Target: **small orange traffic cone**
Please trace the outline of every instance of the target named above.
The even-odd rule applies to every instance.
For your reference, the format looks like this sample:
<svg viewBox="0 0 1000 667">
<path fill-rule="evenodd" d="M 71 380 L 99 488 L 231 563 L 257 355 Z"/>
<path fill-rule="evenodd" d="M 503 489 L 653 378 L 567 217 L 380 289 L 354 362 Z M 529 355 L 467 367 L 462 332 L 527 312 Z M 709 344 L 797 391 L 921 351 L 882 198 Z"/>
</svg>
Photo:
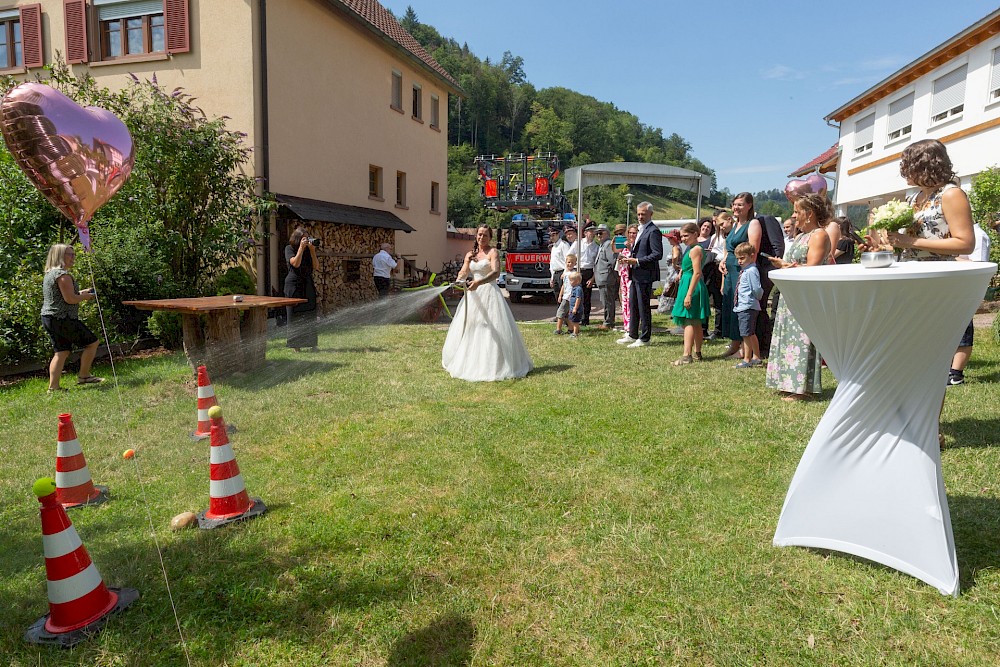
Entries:
<svg viewBox="0 0 1000 667">
<path fill-rule="evenodd" d="M 94 486 L 70 413 L 59 414 L 58 420 L 56 475 L 55 479 L 57 500 L 67 509 L 90 505 L 98 505 L 109 499 L 107 486 Z"/>
<path fill-rule="evenodd" d="M 110 614 L 122 611 L 139 597 L 138 590 L 127 588 L 106 588 L 102 578 L 58 499 L 55 481 L 50 478 L 41 478 L 33 486 L 33 491 L 39 499 L 49 605 L 49 613 L 37 620 L 26 632 L 25 639 L 31 643 L 55 645 L 68 648 L 82 641 L 102 628 Z"/>
<path fill-rule="evenodd" d="M 210 508 L 197 515 L 198 524 L 201 529 L 210 529 L 238 521 L 259 516 L 268 510 L 261 498 L 250 498 L 247 494 L 242 476 L 226 432 L 226 427 L 222 417 L 222 409 L 218 406 L 214 406 L 208 410 L 211 422 L 210 473 Z"/>
<path fill-rule="evenodd" d="M 208 412 L 211 407 L 218 405 L 213 386 L 210 380 L 206 367 L 202 365 L 197 368 L 197 430 L 190 435 L 196 441 L 211 437 L 211 425 Z M 226 427 L 228 433 L 232 433 L 236 430 L 234 426 L 230 425 Z"/>
</svg>

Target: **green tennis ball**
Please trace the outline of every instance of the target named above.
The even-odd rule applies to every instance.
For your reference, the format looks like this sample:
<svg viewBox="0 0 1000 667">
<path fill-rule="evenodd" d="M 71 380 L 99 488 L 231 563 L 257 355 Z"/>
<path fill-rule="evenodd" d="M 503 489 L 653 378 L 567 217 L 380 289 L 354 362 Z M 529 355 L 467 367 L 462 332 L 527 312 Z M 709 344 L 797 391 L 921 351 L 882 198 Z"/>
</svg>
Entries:
<svg viewBox="0 0 1000 667">
<path fill-rule="evenodd" d="M 56 491 L 56 482 L 51 478 L 45 477 L 39 479 L 33 484 L 32 489 L 33 493 L 39 498 L 50 495 Z"/>
<path fill-rule="evenodd" d="M 216 405 L 209 408 L 208 413 L 209 418 L 211 419 L 222 418 L 222 410 L 220 406 Z"/>
</svg>

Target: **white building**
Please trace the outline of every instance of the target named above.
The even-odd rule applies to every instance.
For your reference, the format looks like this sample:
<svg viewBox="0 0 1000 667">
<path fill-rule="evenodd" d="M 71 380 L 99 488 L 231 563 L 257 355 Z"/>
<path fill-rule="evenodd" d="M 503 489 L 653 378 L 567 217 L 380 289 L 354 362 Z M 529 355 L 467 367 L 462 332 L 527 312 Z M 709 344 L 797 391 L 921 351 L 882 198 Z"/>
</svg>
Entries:
<svg viewBox="0 0 1000 667">
<path fill-rule="evenodd" d="M 893 198 L 903 198 L 909 189 L 898 171 L 901 152 L 910 144 L 921 139 L 937 139 L 945 144 L 964 188 L 968 190 L 972 178 L 982 170 L 1000 164 L 1000 8 L 928 52 L 826 116 L 827 123 L 840 123 L 838 151 L 828 151 L 792 174 L 798 176 L 813 170 L 836 171 L 834 202 L 841 215 L 851 205 L 874 206 Z"/>
</svg>

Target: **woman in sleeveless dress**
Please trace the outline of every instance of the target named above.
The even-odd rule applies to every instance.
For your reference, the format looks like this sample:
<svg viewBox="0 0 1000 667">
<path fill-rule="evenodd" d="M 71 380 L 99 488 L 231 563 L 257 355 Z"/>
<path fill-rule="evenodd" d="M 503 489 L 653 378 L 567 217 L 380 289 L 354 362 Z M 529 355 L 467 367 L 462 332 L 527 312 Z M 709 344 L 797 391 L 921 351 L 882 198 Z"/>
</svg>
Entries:
<svg viewBox="0 0 1000 667">
<path fill-rule="evenodd" d="M 447 334 L 442 353 L 442 366 L 455 378 L 470 381 L 492 381 L 524 377 L 534 366 L 509 306 L 496 283 L 500 270 L 499 253 L 491 247 L 492 229 L 484 225 L 478 228 L 475 248 L 467 254 L 457 281 L 469 280 L 465 295 L 458 307 Z"/>
<path fill-rule="evenodd" d="M 821 378 L 822 360 L 817 350 L 787 307 L 783 295 L 779 295 L 771 348 L 766 371 L 766 386 L 784 393 L 783 401 L 807 399 L 821 391 Z M 798 228 L 801 232 L 786 250 L 783 259 L 774 258 L 770 261 L 776 268 L 790 268 L 798 266 L 815 266 L 829 263 L 830 241 L 825 229 L 830 219 L 830 207 L 825 197 L 818 194 L 808 194 L 797 199 L 794 205 Z"/>
<path fill-rule="evenodd" d="M 681 259 L 679 284 L 676 300 L 672 310 L 672 315 L 676 323 L 684 329 L 683 356 L 672 363 L 676 366 L 683 365 L 702 360 L 701 350 L 703 339 L 702 323 L 709 314 L 708 292 L 702 277 L 702 267 L 704 260 L 705 251 L 697 242 L 698 226 L 689 222 L 682 226 L 680 232 L 681 241 L 689 247 Z"/>
<path fill-rule="evenodd" d="M 721 333 L 732 341 L 724 357 L 736 356 L 741 351 L 742 337 L 739 332 L 738 317 L 733 311 L 740 270 L 734 251 L 736 247 L 742 243 L 747 242 L 753 246 L 755 255 L 760 249 L 762 230 L 760 223 L 755 216 L 753 197 L 749 192 L 742 192 L 734 198 L 732 205 L 735 220 L 733 228 L 726 237 L 726 251 L 724 260 L 720 265 L 720 271 L 724 277 L 722 307 L 720 313 Z"/>
<path fill-rule="evenodd" d="M 895 247 L 903 249 L 901 260 L 906 261 L 953 261 L 957 256 L 973 252 L 975 241 L 971 208 L 967 195 L 958 184 L 958 179 L 944 145 L 938 140 L 922 140 L 912 144 L 903 151 L 900 163 L 900 173 L 910 186 L 915 186 L 920 189 L 907 200 L 914 210 L 914 222 L 906 233 L 888 232 L 888 240 Z M 971 320 L 963 335 L 953 359 L 948 380 L 948 385 L 964 383 L 964 369 L 971 355 L 974 339 L 974 327 Z"/>
</svg>

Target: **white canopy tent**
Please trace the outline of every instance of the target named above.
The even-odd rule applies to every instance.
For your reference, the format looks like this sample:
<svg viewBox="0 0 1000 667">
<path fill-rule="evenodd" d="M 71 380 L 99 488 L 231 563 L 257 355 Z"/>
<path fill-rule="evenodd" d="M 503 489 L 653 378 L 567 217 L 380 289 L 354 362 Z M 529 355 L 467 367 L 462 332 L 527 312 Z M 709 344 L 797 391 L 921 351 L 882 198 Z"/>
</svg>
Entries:
<svg viewBox="0 0 1000 667">
<path fill-rule="evenodd" d="M 607 162 L 568 168 L 564 173 L 564 190 L 568 192 L 574 190 L 578 190 L 578 226 L 582 225 L 583 188 L 593 185 L 639 184 L 670 187 L 697 193 L 696 218 L 701 218 L 701 198 L 710 196 L 711 188 L 711 177 L 698 172 L 670 165 L 647 163 L 621 162 Z"/>
</svg>

